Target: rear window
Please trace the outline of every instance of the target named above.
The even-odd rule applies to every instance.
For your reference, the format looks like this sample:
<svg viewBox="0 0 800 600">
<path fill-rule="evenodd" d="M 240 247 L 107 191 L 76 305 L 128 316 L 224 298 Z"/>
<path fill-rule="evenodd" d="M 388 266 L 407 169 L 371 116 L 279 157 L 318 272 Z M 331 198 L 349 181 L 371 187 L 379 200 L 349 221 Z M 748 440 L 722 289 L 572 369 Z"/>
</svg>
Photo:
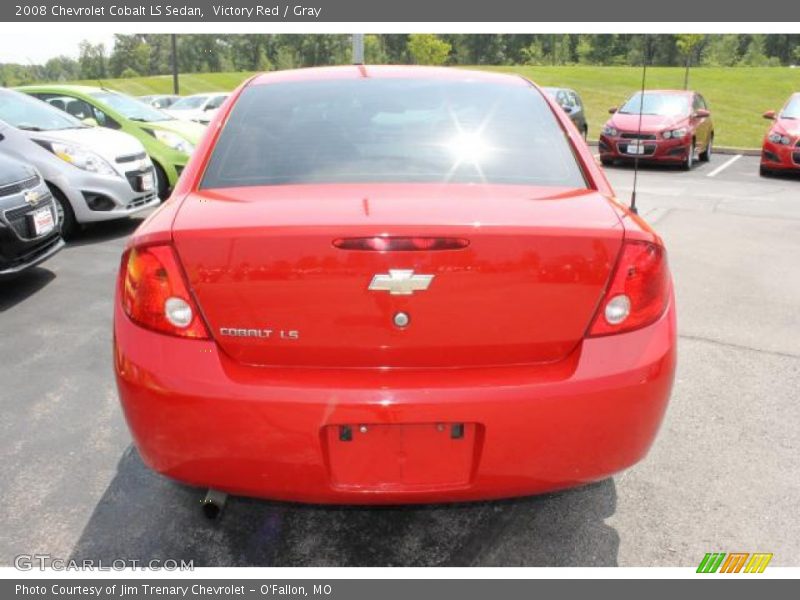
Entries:
<svg viewBox="0 0 800 600">
<path fill-rule="evenodd" d="M 356 80 L 275 83 L 244 88 L 212 152 L 201 187 L 205 189 L 228 187 L 316 183 L 403 182 L 482 183 L 586 187 L 583 175 L 564 133 L 542 95 L 533 87 L 500 85 L 483 82 L 364 78 Z"/>
</svg>

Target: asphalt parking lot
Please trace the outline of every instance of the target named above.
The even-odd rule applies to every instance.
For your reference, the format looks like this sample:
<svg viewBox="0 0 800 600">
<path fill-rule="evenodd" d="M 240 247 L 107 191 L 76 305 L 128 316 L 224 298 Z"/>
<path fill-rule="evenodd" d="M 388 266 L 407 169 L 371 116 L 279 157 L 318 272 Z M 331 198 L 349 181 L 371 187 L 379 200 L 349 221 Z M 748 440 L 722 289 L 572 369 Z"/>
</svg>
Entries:
<svg viewBox="0 0 800 600">
<path fill-rule="evenodd" d="M 657 441 L 646 460 L 618 477 L 576 490 L 519 500 L 461 505 L 394 508 L 311 507 L 232 498 L 221 521 L 207 522 L 198 509 L 203 492 L 173 483 L 146 470 L 133 448 L 117 402 L 111 367 L 111 304 L 119 253 L 136 220 L 94 227 L 54 258 L 18 280 L 0 285 L 0 372 L 2 423 L 0 430 L 0 565 L 10 565 L 17 554 L 45 553 L 62 559 L 193 559 L 196 566 L 401 566 L 695 566 L 708 551 L 773 552 L 773 565 L 800 565 L 800 371 L 800 179 L 759 178 L 756 158 L 717 155 L 691 172 L 647 167 L 639 174 L 639 209 L 666 239 L 677 288 L 680 333 L 679 366 L 671 405 Z M 619 167 L 606 170 L 621 199 L 629 198 L 633 169 Z"/>
</svg>

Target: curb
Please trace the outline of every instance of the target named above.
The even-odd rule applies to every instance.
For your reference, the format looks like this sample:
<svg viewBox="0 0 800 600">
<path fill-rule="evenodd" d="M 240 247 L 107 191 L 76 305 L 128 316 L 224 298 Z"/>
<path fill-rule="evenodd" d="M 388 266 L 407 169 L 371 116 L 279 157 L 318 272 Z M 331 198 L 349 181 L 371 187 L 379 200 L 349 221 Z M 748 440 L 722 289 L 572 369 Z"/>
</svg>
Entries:
<svg viewBox="0 0 800 600">
<path fill-rule="evenodd" d="M 759 149 L 749 148 L 743 148 L 719 146 L 715 145 L 713 149 L 715 154 L 730 155 L 757 156 L 755 157 L 761 156 L 761 152 Z M 596 148 L 599 142 L 595 141 L 587 141 L 588 145 L 592 148 Z"/>
</svg>

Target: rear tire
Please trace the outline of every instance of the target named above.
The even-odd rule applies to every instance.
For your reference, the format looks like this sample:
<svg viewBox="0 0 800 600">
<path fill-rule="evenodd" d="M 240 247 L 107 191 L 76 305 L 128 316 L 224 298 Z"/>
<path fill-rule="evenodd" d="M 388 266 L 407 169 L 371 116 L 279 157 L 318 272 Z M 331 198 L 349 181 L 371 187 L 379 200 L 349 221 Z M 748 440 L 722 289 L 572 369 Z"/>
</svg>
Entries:
<svg viewBox="0 0 800 600">
<path fill-rule="evenodd" d="M 61 228 L 61 236 L 66 240 L 72 239 L 80 232 L 81 228 L 75 217 L 74 212 L 66 196 L 54 185 L 47 183 L 49 189 L 55 200 L 57 215 Z"/>
<path fill-rule="evenodd" d="M 709 139 L 708 144 L 706 150 L 699 155 L 699 159 L 704 162 L 709 162 L 711 159 L 713 151 L 713 144 L 714 138 L 713 133 Z"/>
</svg>

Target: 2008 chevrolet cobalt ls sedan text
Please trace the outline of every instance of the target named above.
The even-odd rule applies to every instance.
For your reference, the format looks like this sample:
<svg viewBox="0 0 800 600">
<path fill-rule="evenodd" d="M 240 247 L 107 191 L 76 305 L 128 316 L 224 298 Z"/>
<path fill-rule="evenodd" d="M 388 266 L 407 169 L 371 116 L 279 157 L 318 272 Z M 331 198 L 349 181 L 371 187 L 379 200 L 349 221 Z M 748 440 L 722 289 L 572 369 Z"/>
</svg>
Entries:
<svg viewBox="0 0 800 600">
<path fill-rule="evenodd" d="M 641 460 L 653 441 L 667 405 L 675 369 L 676 327 L 672 285 L 662 240 L 619 202 L 570 119 L 532 83 L 514 76 L 432 68 L 355 66 L 270 73 L 245 82 L 214 120 L 172 197 L 135 232 L 123 254 L 115 307 L 115 371 L 124 412 L 142 457 L 150 467 L 177 480 L 234 494 L 321 503 L 399 503 L 468 500 L 527 495 L 602 479 Z"/>
</svg>

